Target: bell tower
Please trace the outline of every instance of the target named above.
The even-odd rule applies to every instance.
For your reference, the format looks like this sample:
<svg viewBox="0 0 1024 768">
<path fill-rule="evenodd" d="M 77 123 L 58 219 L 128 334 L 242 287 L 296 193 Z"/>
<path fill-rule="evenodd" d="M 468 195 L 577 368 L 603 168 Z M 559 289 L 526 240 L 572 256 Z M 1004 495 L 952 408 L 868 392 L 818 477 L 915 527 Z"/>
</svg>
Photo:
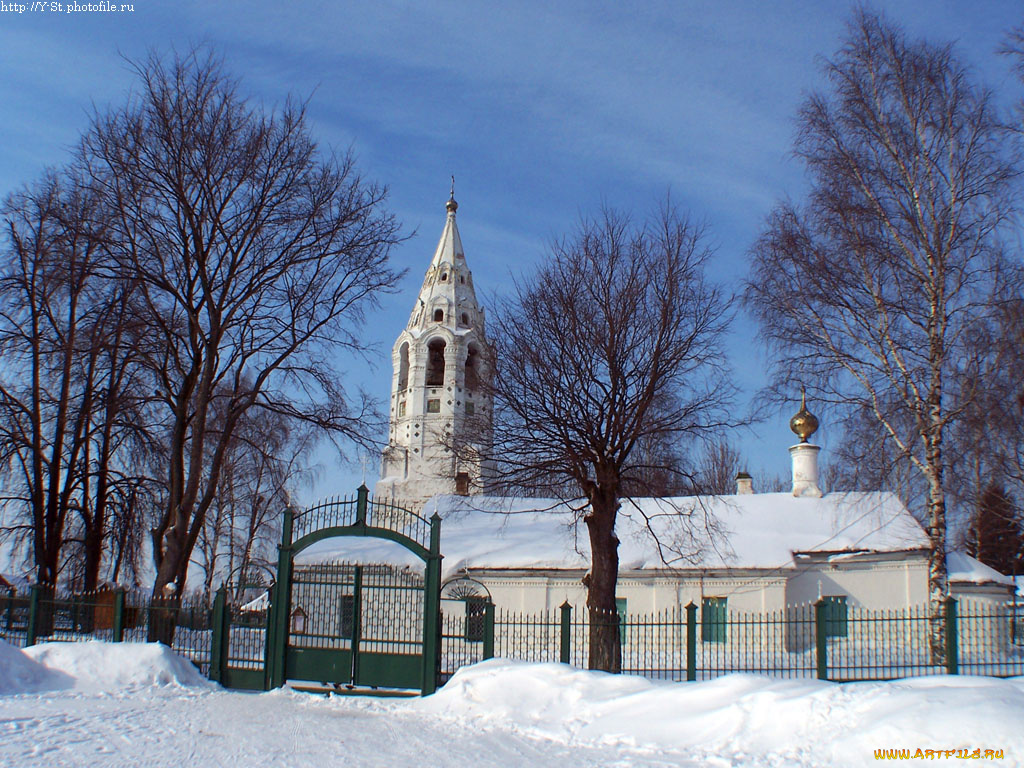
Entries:
<svg viewBox="0 0 1024 768">
<path fill-rule="evenodd" d="M 484 312 L 477 302 L 457 225 L 453 180 L 452 194 L 447 202 L 445 226 L 405 329 L 400 333 L 394 345 L 388 444 L 382 455 L 381 476 L 374 494 L 418 505 L 436 494 L 451 493 L 466 495 L 484 492 L 489 474 L 487 466 L 474 456 L 489 447 L 491 436 L 491 403 L 480 384 L 486 380 L 488 353 Z"/>
</svg>

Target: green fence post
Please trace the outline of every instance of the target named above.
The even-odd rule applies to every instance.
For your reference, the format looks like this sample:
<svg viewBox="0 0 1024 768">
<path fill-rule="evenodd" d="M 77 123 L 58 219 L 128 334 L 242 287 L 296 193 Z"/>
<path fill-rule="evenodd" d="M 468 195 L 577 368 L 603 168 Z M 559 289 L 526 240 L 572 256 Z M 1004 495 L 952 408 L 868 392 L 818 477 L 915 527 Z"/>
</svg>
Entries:
<svg viewBox="0 0 1024 768">
<path fill-rule="evenodd" d="M 276 581 L 268 589 L 268 607 L 264 619 L 264 670 L 263 690 L 267 691 L 271 689 L 271 680 L 270 675 L 273 662 L 272 657 L 273 645 L 271 641 L 271 634 L 274 623 L 274 595 L 276 591 Z"/>
<path fill-rule="evenodd" d="M 440 626 L 440 606 L 441 572 L 440 533 L 441 518 L 436 511 L 430 520 L 430 547 L 425 570 L 424 601 L 423 674 L 422 695 L 429 695 L 436 690 L 441 659 Z"/>
<path fill-rule="evenodd" d="M 224 680 L 224 655 L 226 627 L 225 623 L 226 593 L 223 586 L 217 590 L 213 604 L 211 650 L 209 672 L 209 679 L 216 682 L 223 684 Z"/>
<path fill-rule="evenodd" d="M 484 605 L 484 627 L 483 650 L 483 660 L 494 658 L 495 610 L 495 606 L 493 602 L 489 601 Z"/>
<path fill-rule="evenodd" d="M 113 595 L 112 638 L 113 642 L 123 642 L 125 622 L 125 592 L 124 588 L 115 588 Z"/>
<path fill-rule="evenodd" d="M 270 625 L 267 635 L 266 674 L 268 688 L 282 687 L 286 678 L 286 656 L 290 611 L 292 556 L 291 548 L 294 517 L 293 511 L 289 508 L 285 510 L 282 531 L 282 542 L 279 548 L 279 559 L 276 579 L 271 608 L 272 616 L 268 618 Z"/>
<path fill-rule="evenodd" d="M 951 596 L 947 596 L 945 603 L 945 629 L 946 651 L 946 669 L 948 675 L 958 675 L 958 637 L 957 614 L 957 600 Z"/>
<path fill-rule="evenodd" d="M 369 491 L 365 484 L 361 484 L 357 490 L 357 500 L 356 523 L 362 525 L 366 524 L 368 501 L 368 495 Z"/>
<path fill-rule="evenodd" d="M 41 585 L 37 584 L 32 584 L 30 592 L 29 615 L 26 633 L 26 647 L 35 645 L 37 637 L 37 628 L 39 616 L 39 611 L 41 595 Z"/>
<path fill-rule="evenodd" d="M 571 615 L 572 607 L 567 600 L 560 607 L 560 662 L 564 664 L 570 664 L 571 640 Z"/>
<path fill-rule="evenodd" d="M 814 605 L 816 651 L 817 673 L 817 678 L 823 680 L 828 680 L 828 674 L 826 622 L 827 602 L 820 598 Z"/>
<path fill-rule="evenodd" d="M 686 614 L 686 677 L 687 681 L 696 681 L 696 620 L 697 606 L 692 601 L 685 606 Z"/>
<path fill-rule="evenodd" d="M 360 676 L 360 648 L 362 632 L 362 581 L 363 569 L 359 564 L 354 567 L 352 618 L 352 636 L 350 640 L 351 656 L 351 662 L 350 677 L 353 684 L 357 685 L 361 684 Z"/>
</svg>

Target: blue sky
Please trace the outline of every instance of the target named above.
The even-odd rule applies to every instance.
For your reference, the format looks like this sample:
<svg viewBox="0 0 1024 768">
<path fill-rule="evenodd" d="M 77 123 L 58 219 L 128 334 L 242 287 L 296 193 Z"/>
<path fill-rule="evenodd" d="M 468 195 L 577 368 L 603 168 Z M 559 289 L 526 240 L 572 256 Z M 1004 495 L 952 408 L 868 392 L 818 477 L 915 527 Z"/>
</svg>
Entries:
<svg viewBox="0 0 1024 768">
<path fill-rule="evenodd" d="M 355 152 L 363 175 L 390 187 L 390 208 L 414 237 L 394 252 L 396 265 L 410 270 L 398 293 L 370 318 L 366 338 L 379 345 L 372 371 L 354 365 L 353 381 L 385 400 L 390 382 L 389 348 L 405 321 L 442 227 L 450 174 L 456 175 L 460 231 L 479 292 L 501 291 L 511 274 L 532 268 L 549 242 L 603 203 L 644 213 L 670 190 L 677 203 L 705 222 L 716 253 L 712 274 L 736 290 L 746 271 L 747 252 L 775 200 L 802 195 L 803 171 L 790 155 L 796 108 L 806 93 L 822 86 L 817 61 L 835 52 L 854 4 L 845 2 L 430 2 L 162 2 L 135 0 L 133 12 L 0 12 L 0 107 L 3 129 L 0 157 L 0 194 L 5 195 L 49 166 L 61 164 L 94 108 L 121 102 L 132 80 L 122 56 L 134 58 L 202 42 L 215 46 L 252 96 L 270 107 L 292 94 L 308 99 L 312 130 L 323 146 Z M 1007 30 L 1024 22 L 1024 7 L 1018 1 L 908 1 L 875 4 L 915 35 L 957 43 L 958 53 L 1009 102 L 1024 92 L 1009 70 L 1009 62 L 994 54 Z M 789 474 L 787 413 L 734 437 L 753 471 Z M 753 338 L 757 329 L 740 316 L 730 346 L 737 380 L 748 398 L 764 383 L 765 357 Z M 303 496 L 343 492 L 358 484 L 362 471 L 324 456 L 319 482 Z M 827 423 L 819 435 L 828 447 Z"/>
</svg>

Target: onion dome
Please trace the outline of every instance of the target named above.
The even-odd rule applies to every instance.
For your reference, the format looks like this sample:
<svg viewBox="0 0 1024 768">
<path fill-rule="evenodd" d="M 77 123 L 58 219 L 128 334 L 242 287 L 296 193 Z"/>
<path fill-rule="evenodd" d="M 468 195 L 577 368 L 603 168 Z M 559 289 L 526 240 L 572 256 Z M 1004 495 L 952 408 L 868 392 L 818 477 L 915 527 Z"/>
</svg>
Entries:
<svg viewBox="0 0 1024 768">
<path fill-rule="evenodd" d="M 802 444 L 808 442 L 808 438 L 818 429 L 819 421 L 806 407 L 806 396 L 803 387 L 801 389 L 801 406 L 799 411 L 790 419 L 790 428 L 800 439 Z"/>
</svg>

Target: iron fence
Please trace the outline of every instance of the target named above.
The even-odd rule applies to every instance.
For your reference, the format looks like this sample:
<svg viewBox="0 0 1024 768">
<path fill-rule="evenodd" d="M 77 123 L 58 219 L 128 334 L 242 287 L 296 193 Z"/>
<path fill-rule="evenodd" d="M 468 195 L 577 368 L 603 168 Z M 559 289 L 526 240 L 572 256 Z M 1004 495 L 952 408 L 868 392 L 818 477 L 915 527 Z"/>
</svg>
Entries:
<svg viewBox="0 0 1024 768">
<path fill-rule="evenodd" d="M 976 599 L 947 600 L 938 611 L 927 605 L 894 610 L 873 610 L 839 603 L 834 598 L 772 612 L 746 613 L 687 605 L 643 615 L 610 613 L 599 620 L 618 631 L 623 673 L 670 680 L 706 680 L 737 671 L 787 678 L 819 678 L 837 681 L 878 680 L 944 673 L 1008 677 L 1024 674 L 1024 607 L 1015 603 Z M 197 597 L 172 606 L 153 601 L 144 593 L 106 590 L 85 594 L 67 594 L 38 585 L 28 594 L 0 593 L 0 638 L 20 647 L 43 641 L 111 640 L 146 641 L 161 612 L 174 612 L 173 650 L 192 661 L 205 675 L 232 687 L 263 689 L 270 684 L 266 671 L 269 600 L 244 606 L 232 605 L 223 589 L 212 604 Z M 473 596 L 440 601 L 438 680 L 443 683 L 459 668 L 494 656 L 532 662 L 560 662 L 583 668 L 588 667 L 592 619 L 587 611 L 565 604 L 553 611 L 525 613 L 497 609 L 487 599 Z M 323 647 L 321 633 L 345 638 L 345 600 L 350 591 L 343 589 L 327 598 L 318 591 L 321 584 L 362 585 L 358 602 L 363 642 L 409 647 L 420 645 L 425 621 L 421 611 L 422 575 L 383 567 L 319 566 L 315 573 L 296 569 L 290 645 Z M 340 622 L 329 634 L 323 621 Z"/>
<path fill-rule="evenodd" d="M 441 599 L 441 627 L 440 658 L 438 668 L 438 684 L 446 683 L 457 669 L 491 658 L 495 655 L 495 610 L 493 605 L 484 599 L 469 598 Z"/>
<path fill-rule="evenodd" d="M 815 604 L 789 606 L 782 610 L 752 613 L 704 611 L 696 606 L 675 606 L 647 615 L 612 614 L 599 620 L 618 629 L 622 673 L 669 680 L 706 680 L 737 671 L 783 678 L 817 678 L 837 681 L 880 680 L 943 673 L 1003 676 L 1024 675 L 1024 608 L 1017 603 L 949 598 L 938 611 L 926 605 L 886 611 L 851 607 L 825 599 Z M 526 661 L 559 661 L 583 668 L 588 666 L 592 620 L 588 612 L 564 604 L 560 610 L 525 614 L 500 611 L 495 622 L 495 650 L 497 656 Z"/>
</svg>

